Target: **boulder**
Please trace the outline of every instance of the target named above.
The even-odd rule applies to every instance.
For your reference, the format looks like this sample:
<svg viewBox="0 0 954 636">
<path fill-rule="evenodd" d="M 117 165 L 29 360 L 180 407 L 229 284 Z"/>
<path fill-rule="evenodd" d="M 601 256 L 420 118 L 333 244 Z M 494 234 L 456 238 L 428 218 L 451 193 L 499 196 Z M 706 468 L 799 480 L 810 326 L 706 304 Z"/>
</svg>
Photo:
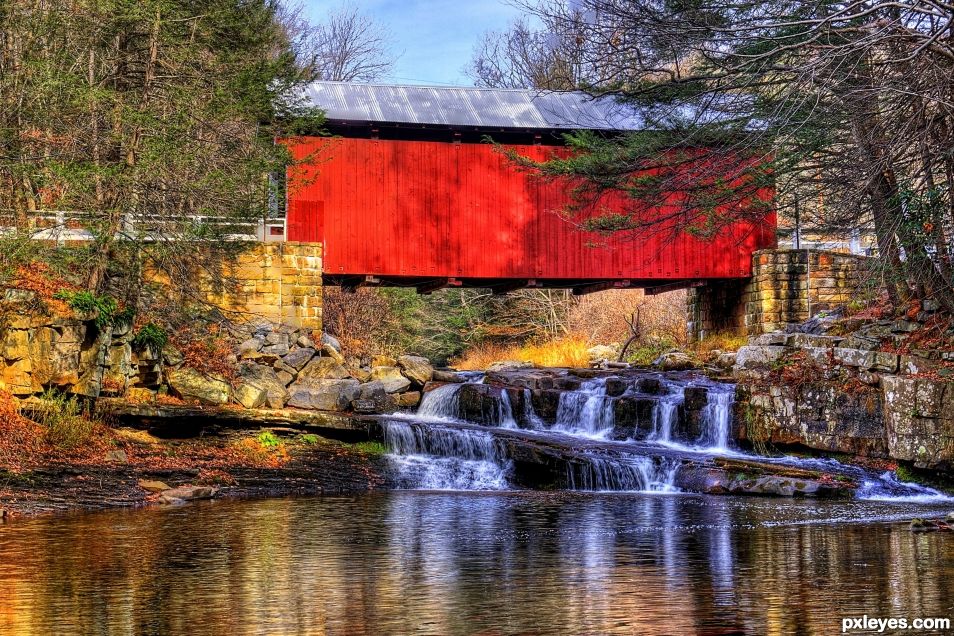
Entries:
<svg viewBox="0 0 954 636">
<path fill-rule="evenodd" d="M 153 492 L 153 493 L 171 490 L 171 487 L 161 481 L 156 480 L 140 479 L 138 482 L 139 487 L 149 492 Z"/>
<path fill-rule="evenodd" d="M 407 408 L 415 407 L 421 402 L 421 393 L 418 391 L 411 391 L 409 392 L 398 394 L 396 399 L 398 407 Z"/>
<path fill-rule="evenodd" d="M 621 378 L 608 378 L 605 383 L 606 395 L 612 397 L 618 397 L 624 394 L 631 385 L 631 381 Z"/>
<path fill-rule="evenodd" d="M 290 385 L 294 381 L 296 376 L 289 372 L 285 370 L 276 371 L 276 376 L 282 384 L 286 387 Z"/>
<path fill-rule="evenodd" d="M 299 347 L 304 348 L 317 349 L 317 348 L 313 340 L 307 336 L 302 335 L 297 339 L 296 343 Z"/>
<path fill-rule="evenodd" d="M 397 406 L 395 398 L 386 392 L 383 382 L 375 380 L 361 385 L 358 394 L 357 398 L 352 401 L 352 406 L 356 412 L 369 414 L 386 413 L 394 411 Z"/>
<path fill-rule="evenodd" d="M 298 371 L 299 371 L 314 358 L 316 353 L 315 349 L 309 348 L 299 348 L 282 357 L 282 363 Z"/>
<path fill-rule="evenodd" d="M 398 368 L 393 366 L 378 366 L 371 369 L 371 379 L 381 381 L 387 393 L 397 393 L 405 391 L 411 386 L 411 382 L 403 376 Z"/>
<path fill-rule="evenodd" d="M 504 361 L 497 361 L 488 366 L 486 372 L 492 372 L 511 371 L 521 369 L 527 369 L 535 367 L 532 362 L 524 361 L 506 360 Z"/>
<path fill-rule="evenodd" d="M 397 365 L 397 360 L 392 357 L 384 355 L 374 355 L 371 360 L 371 367 L 383 366 L 392 367 Z"/>
<path fill-rule="evenodd" d="M 181 486 L 162 491 L 160 498 L 160 503 L 171 504 L 178 504 L 178 503 L 192 500 L 207 499 L 214 497 L 217 492 L 216 488 L 205 486 Z"/>
<path fill-rule="evenodd" d="M 239 357 L 247 353 L 257 353 L 263 349 L 261 348 L 265 345 L 265 341 L 261 338 L 250 338 L 239 345 Z"/>
<path fill-rule="evenodd" d="M 247 397 L 256 395 L 252 389 L 257 389 L 265 393 L 265 400 L 258 405 L 266 404 L 270 408 L 279 409 L 284 407 L 288 397 L 286 385 L 273 368 L 253 364 L 245 363 L 238 369 L 239 388 L 246 386 L 251 387 L 245 391 Z M 258 408 L 254 407 L 246 406 L 246 408 Z M 244 406 L 246 402 L 240 402 Z"/>
<path fill-rule="evenodd" d="M 715 359 L 715 364 L 718 368 L 727 370 L 732 368 L 736 365 L 737 355 L 735 352 L 723 352 Z"/>
<path fill-rule="evenodd" d="M 206 375 L 188 367 L 184 367 L 168 373 L 167 379 L 170 389 L 175 396 L 185 400 L 197 401 L 203 404 L 218 406 L 228 404 L 230 397 L 230 385 L 221 378 Z"/>
<path fill-rule="evenodd" d="M 350 379 L 323 379 L 311 380 L 304 384 L 299 381 L 289 387 L 290 397 L 287 403 L 291 407 L 314 410 L 333 411 L 341 411 L 346 410 L 350 403 L 358 397 L 360 390 L 360 383 L 356 380 Z"/>
<path fill-rule="evenodd" d="M 747 345 L 740 348 L 736 354 L 736 358 L 735 369 L 750 369 L 770 365 L 781 358 L 791 350 L 784 346 L 766 345 Z"/>
<path fill-rule="evenodd" d="M 461 383 L 466 381 L 454 371 L 442 370 L 434 370 L 432 374 L 432 380 L 436 382 L 451 383 Z"/>
<path fill-rule="evenodd" d="M 422 386 L 433 378 L 434 370 L 427 359 L 419 356 L 403 355 L 398 358 L 398 366 L 402 371 L 404 376 L 416 383 L 417 385 Z"/>
<path fill-rule="evenodd" d="M 324 346 L 328 346 L 335 350 L 339 355 L 342 351 L 342 347 L 339 340 L 333 336 L 323 331 L 320 338 L 321 344 Z"/>
<path fill-rule="evenodd" d="M 237 402 L 247 409 L 256 409 L 260 407 L 265 403 L 267 396 L 265 390 L 247 383 L 241 383 L 235 390 L 233 396 Z"/>
<path fill-rule="evenodd" d="M 678 351 L 674 351 L 662 355 L 653 362 L 653 366 L 663 371 L 677 371 L 690 369 L 695 366 L 692 360 L 686 353 Z"/>
<path fill-rule="evenodd" d="M 311 360 L 299 373 L 299 380 L 347 379 L 351 377 L 350 373 L 345 366 L 330 358 L 318 357 Z"/>
<path fill-rule="evenodd" d="M 618 349 L 614 347 L 605 345 L 597 345 L 587 350 L 587 353 L 591 361 L 607 360 L 616 360 L 618 356 Z"/>
<path fill-rule="evenodd" d="M 362 367 L 349 366 L 348 368 L 350 375 L 361 382 L 367 382 L 371 380 L 371 373 L 370 369 Z"/>
<path fill-rule="evenodd" d="M 330 345 L 324 343 L 321 348 L 322 354 L 326 356 L 340 364 L 345 364 L 345 359 L 340 352 Z"/>
</svg>

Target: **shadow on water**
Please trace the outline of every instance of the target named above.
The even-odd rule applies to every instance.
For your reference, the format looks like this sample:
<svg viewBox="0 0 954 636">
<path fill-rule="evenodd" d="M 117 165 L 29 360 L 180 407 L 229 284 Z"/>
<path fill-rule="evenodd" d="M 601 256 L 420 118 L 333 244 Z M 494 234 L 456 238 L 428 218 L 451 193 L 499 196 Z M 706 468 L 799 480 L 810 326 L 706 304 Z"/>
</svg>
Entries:
<svg viewBox="0 0 954 636">
<path fill-rule="evenodd" d="M 262 634 L 838 634 L 842 616 L 952 616 L 954 593 L 954 541 L 948 533 L 914 534 L 903 525 L 870 521 L 896 519 L 939 509 L 884 502 L 846 501 L 794 501 L 659 494 L 393 492 L 360 496 L 221 502 L 186 507 L 41 518 L 0 526 L 0 629 L 6 634 Z"/>
</svg>

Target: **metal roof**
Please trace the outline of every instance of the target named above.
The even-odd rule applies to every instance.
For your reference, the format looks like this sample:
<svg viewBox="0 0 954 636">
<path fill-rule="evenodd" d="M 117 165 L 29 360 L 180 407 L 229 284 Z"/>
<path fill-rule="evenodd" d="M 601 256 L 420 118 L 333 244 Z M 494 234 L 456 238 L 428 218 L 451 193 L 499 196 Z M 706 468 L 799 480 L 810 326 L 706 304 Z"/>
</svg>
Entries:
<svg viewBox="0 0 954 636">
<path fill-rule="evenodd" d="M 631 109 L 608 97 L 596 98 L 581 92 L 561 92 L 533 90 L 356 84 L 340 82 L 318 81 L 306 88 L 306 97 L 314 105 L 324 110 L 329 121 L 339 121 L 477 127 L 475 128 L 633 130 L 644 128 L 644 119 Z"/>
</svg>

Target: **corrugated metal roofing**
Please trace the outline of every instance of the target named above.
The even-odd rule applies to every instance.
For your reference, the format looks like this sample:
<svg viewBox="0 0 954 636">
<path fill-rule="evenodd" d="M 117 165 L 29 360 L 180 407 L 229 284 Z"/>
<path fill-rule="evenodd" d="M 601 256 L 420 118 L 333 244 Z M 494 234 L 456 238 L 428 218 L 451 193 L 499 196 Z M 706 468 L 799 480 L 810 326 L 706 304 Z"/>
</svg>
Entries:
<svg viewBox="0 0 954 636">
<path fill-rule="evenodd" d="M 561 92 L 530 90 L 355 84 L 351 83 L 318 81 L 306 88 L 306 95 L 312 104 L 323 109 L 330 121 L 338 121 L 457 126 L 485 128 L 550 129 L 637 130 L 644 127 L 642 118 L 631 109 L 610 98 L 594 98 L 582 92 Z"/>
</svg>

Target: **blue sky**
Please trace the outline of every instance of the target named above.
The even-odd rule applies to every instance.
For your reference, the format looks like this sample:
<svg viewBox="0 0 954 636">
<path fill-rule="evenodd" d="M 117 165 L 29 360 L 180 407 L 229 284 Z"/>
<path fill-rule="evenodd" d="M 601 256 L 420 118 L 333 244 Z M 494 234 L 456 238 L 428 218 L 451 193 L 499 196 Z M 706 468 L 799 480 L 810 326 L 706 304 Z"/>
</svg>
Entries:
<svg viewBox="0 0 954 636">
<path fill-rule="evenodd" d="M 372 16 L 391 31 L 395 42 L 395 53 L 401 55 L 388 82 L 400 83 L 472 85 L 471 81 L 463 75 L 462 68 L 469 62 L 474 45 L 484 31 L 504 29 L 521 11 L 502 0 L 355 0 L 346 4 L 356 4 L 362 12 Z M 340 6 L 340 1 L 305 0 L 313 21 L 320 21 L 324 12 L 330 7 Z"/>
</svg>

